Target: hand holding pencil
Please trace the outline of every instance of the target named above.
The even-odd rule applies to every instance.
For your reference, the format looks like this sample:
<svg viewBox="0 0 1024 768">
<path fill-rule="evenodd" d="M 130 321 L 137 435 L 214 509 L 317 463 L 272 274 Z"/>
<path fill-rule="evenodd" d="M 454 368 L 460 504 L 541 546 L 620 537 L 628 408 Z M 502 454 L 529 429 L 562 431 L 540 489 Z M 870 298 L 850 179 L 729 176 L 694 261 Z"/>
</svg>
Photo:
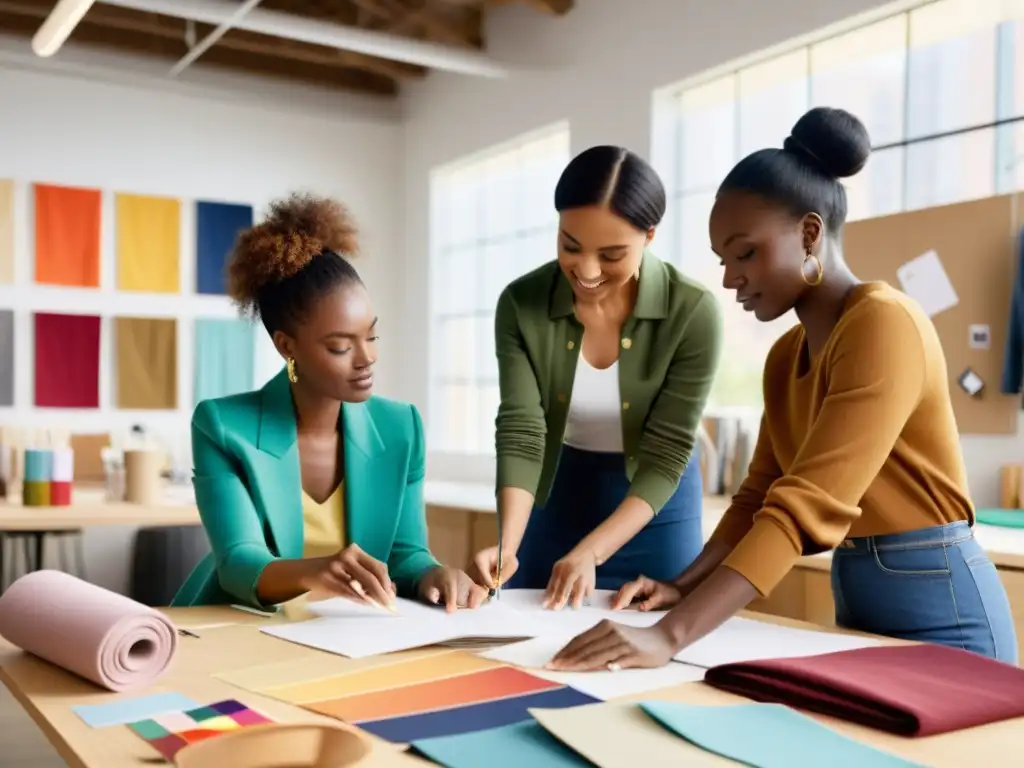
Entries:
<svg viewBox="0 0 1024 768">
<path fill-rule="evenodd" d="M 506 583 L 518 569 L 518 561 L 515 555 L 507 550 L 499 552 L 499 548 L 495 546 L 481 550 L 475 557 L 472 564 L 468 571 L 471 578 L 479 585 L 489 590 L 496 590 Z"/>
<path fill-rule="evenodd" d="M 382 610 L 395 613 L 396 590 L 388 574 L 387 566 L 362 550 L 355 544 L 351 544 L 333 556 L 312 561 L 314 569 L 304 585 L 308 591 L 320 594 L 327 593 L 334 596 L 339 596 L 370 605 Z"/>
</svg>

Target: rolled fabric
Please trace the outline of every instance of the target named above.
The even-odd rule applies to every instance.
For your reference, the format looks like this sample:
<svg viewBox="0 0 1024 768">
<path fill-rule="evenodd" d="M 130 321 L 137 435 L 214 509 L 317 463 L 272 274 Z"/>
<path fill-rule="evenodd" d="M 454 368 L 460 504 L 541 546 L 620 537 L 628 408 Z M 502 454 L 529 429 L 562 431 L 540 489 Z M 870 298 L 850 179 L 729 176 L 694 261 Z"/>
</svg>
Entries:
<svg viewBox="0 0 1024 768">
<path fill-rule="evenodd" d="M 22 486 L 22 500 L 23 506 L 30 506 L 34 507 L 51 505 L 51 483 L 47 481 L 34 481 L 24 480 Z"/>
<path fill-rule="evenodd" d="M 72 449 L 68 448 L 55 449 L 52 454 L 52 468 L 50 480 L 57 482 L 64 482 L 71 483 L 74 478 L 74 453 Z"/>
<path fill-rule="evenodd" d="M 26 449 L 24 453 L 24 481 L 49 482 L 52 478 L 53 451 L 45 449 Z"/>
<path fill-rule="evenodd" d="M 49 504 L 52 506 L 70 506 L 72 497 L 72 482 L 60 482 L 54 481 L 49 484 Z"/>
<path fill-rule="evenodd" d="M 136 601 L 58 571 L 42 570 L 25 575 L 13 583 L 0 597 L 0 635 L 23 650 L 114 692 L 121 692 L 150 686 L 166 672 L 177 650 L 178 638 L 176 627 L 165 615 Z"/>
</svg>

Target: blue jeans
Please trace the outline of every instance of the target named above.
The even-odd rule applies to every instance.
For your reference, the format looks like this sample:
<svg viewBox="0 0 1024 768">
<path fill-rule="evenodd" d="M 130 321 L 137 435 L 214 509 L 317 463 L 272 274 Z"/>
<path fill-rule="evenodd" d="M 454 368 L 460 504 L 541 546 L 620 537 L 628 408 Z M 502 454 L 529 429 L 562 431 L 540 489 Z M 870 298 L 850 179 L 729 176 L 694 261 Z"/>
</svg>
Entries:
<svg viewBox="0 0 1024 768">
<path fill-rule="evenodd" d="M 904 533 L 847 539 L 834 551 L 831 578 L 836 607 L 836 622 L 839 626 L 880 635 L 965 649 L 1015 665 L 1018 659 L 1017 641 L 1007 595 L 993 563 L 977 542 L 968 523 L 958 522 Z"/>
<path fill-rule="evenodd" d="M 506 585 L 510 588 L 544 589 L 548 584 L 554 564 L 613 513 L 628 493 L 630 482 L 625 471 L 625 457 L 620 453 L 599 453 L 563 446 L 549 497 L 544 506 L 533 509 L 518 555 L 519 568 Z M 616 589 L 641 575 L 665 581 L 674 579 L 693 562 L 703 547 L 701 517 L 703 496 L 698 453 L 695 449 L 674 494 L 655 517 L 614 555 L 596 569 L 597 589 Z"/>
</svg>

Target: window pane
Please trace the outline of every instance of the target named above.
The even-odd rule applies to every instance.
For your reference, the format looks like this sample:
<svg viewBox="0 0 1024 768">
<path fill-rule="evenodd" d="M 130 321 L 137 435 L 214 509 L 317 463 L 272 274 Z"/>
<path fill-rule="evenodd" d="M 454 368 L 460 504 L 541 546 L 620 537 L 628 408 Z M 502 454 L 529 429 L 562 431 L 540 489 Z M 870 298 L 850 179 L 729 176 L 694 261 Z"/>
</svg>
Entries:
<svg viewBox="0 0 1024 768">
<path fill-rule="evenodd" d="M 780 147 L 795 123 L 808 109 L 808 49 L 800 50 L 748 68 L 739 72 L 739 157 L 757 150 L 770 147 Z"/>
<path fill-rule="evenodd" d="M 569 160 L 568 143 L 559 136 L 548 139 L 533 141 L 517 152 L 520 180 L 518 185 L 520 218 L 519 229 L 528 229 L 548 224 L 557 219 L 553 204 L 555 186 L 562 171 Z"/>
<path fill-rule="evenodd" d="M 476 167 L 455 172 L 447 183 L 450 190 L 449 204 L 450 208 L 447 217 L 450 234 L 446 241 L 453 246 L 466 245 L 475 242 L 480 235 L 481 214 L 480 205 L 483 189 L 482 180 Z"/>
<path fill-rule="evenodd" d="M 689 191 L 715 189 L 736 161 L 736 76 L 729 76 L 685 91 L 679 96 L 678 141 L 678 191 Z"/>
<path fill-rule="evenodd" d="M 848 202 L 848 221 L 886 215 L 902 211 L 903 172 L 905 147 L 899 146 L 893 148 L 872 153 L 867 165 L 859 174 L 843 181 L 846 187 Z"/>
<path fill-rule="evenodd" d="M 482 250 L 475 245 L 467 245 L 438 258 L 433 267 L 432 284 L 435 290 L 432 312 L 447 315 L 468 313 L 477 310 L 477 299 L 480 293 L 478 285 L 478 266 Z"/>
<path fill-rule="evenodd" d="M 995 139 L 993 130 L 989 129 L 907 146 L 907 209 L 914 209 L 942 205 L 990 196 L 995 192 Z"/>
<path fill-rule="evenodd" d="M 1001 93 L 999 117 L 1006 118 L 1024 115 L 1024 20 L 1015 20 L 1004 25 L 1000 30 L 1001 45 L 1000 52 L 1002 60 L 1000 89 Z"/>
<path fill-rule="evenodd" d="M 484 180 L 482 205 L 484 213 L 482 235 L 488 240 L 506 237 L 514 233 L 518 223 L 517 216 L 519 170 L 515 152 L 498 156 L 487 163 L 484 169 Z"/>
<path fill-rule="evenodd" d="M 688 276 L 712 288 L 721 282 L 721 268 L 717 258 L 711 249 L 708 231 L 708 222 L 715 197 L 712 193 L 685 196 L 679 200 L 677 208 L 677 220 L 680 228 L 679 237 L 680 261 L 681 269 Z"/>
<path fill-rule="evenodd" d="M 910 34 L 908 112 L 907 137 L 922 136 L 990 122 L 995 114 L 996 100 L 995 78 L 996 70 L 996 19 L 991 10 L 1001 4 L 1000 0 L 941 0 L 910 12 Z"/>
<path fill-rule="evenodd" d="M 473 376 L 476 383 L 486 382 L 493 385 L 498 379 L 494 331 L 494 316 L 492 314 L 476 318 L 474 329 L 474 363 Z"/>
<path fill-rule="evenodd" d="M 460 317 L 456 318 L 442 318 L 437 321 L 437 341 L 435 358 L 432 362 L 439 377 L 446 380 L 468 381 L 474 378 L 476 358 L 476 333 L 477 319 L 470 317 Z"/>
<path fill-rule="evenodd" d="M 432 414 L 431 423 L 437 427 L 437 439 L 430 449 L 456 453 L 474 453 L 479 439 L 478 414 L 478 396 L 476 388 L 461 384 L 442 384 L 436 390 L 436 418 Z"/>
<path fill-rule="evenodd" d="M 892 143 L 901 140 L 904 134 L 903 118 L 905 88 L 907 16 L 903 14 L 823 42 L 812 47 L 810 52 L 812 77 L 812 106 L 826 106 L 846 109 L 864 122 L 875 145 Z"/>
<path fill-rule="evenodd" d="M 479 414 L 477 423 L 478 427 L 477 451 L 491 455 L 495 454 L 495 421 L 500 400 L 499 388 L 495 385 L 481 388 L 478 393 Z"/>
</svg>

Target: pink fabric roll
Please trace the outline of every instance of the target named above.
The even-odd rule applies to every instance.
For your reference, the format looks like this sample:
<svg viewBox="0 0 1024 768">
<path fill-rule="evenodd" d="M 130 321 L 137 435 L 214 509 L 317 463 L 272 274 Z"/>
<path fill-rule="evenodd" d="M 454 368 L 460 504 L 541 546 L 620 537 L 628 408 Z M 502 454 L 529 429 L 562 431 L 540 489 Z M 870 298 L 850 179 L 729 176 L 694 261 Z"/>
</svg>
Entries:
<svg viewBox="0 0 1024 768">
<path fill-rule="evenodd" d="M 0 635 L 15 646 L 112 691 L 123 691 L 150 686 L 166 671 L 177 649 L 178 635 L 174 624 L 161 613 L 137 602 L 59 571 L 43 570 L 27 574 L 12 584 L 0 598 Z"/>
</svg>

